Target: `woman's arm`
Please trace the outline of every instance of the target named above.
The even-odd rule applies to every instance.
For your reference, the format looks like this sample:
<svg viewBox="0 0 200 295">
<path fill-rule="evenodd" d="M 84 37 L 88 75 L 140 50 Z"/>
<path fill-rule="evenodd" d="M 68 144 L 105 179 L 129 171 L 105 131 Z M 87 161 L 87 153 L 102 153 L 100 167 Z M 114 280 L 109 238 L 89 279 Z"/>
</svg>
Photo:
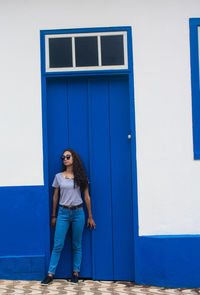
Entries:
<svg viewBox="0 0 200 295">
<path fill-rule="evenodd" d="M 57 206 L 59 195 L 59 188 L 55 188 L 54 190 L 53 199 L 53 205 L 52 209 L 51 224 L 52 228 L 55 228 L 56 222 L 56 212 Z"/>
<path fill-rule="evenodd" d="M 88 212 L 88 217 L 87 226 L 91 225 L 90 226 L 90 230 L 93 227 L 95 230 L 96 225 L 92 217 L 91 204 L 91 200 L 89 195 L 88 186 L 84 191 L 84 198 Z"/>
</svg>

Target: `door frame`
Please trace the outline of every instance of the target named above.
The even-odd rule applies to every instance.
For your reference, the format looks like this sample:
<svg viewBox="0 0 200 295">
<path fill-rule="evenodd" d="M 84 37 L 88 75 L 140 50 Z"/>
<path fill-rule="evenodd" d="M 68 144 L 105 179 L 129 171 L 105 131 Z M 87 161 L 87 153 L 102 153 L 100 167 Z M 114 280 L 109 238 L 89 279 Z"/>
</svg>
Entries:
<svg viewBox="0 0 200 295">
<path fill-rule="evenodd" d="M 132 173 L 131 177 L 132 185 L 131 189 L 132 199 L 133 225 L 133 229 L 134 247 L 133 251 L 134 263 L 133 261 L 134 269 L 134 276 L 133 281 L 135 281 L 136 265 L 136 259 L 135 255 L 136 251 L 136 246 L 138 239 L 138 209 L 137 186 L 137 174 L 136 151 L 136 140 L 135 117 L 134 92 L 133 60 L 132 43 L 132 26 L 124 26 L 122 27 L 102 27 L 90 28 L 68 29 L 44 30 L 40 30 L 40 43 L 41 65 L 41 98 L 42 116 L 43 160 L 43 174 L 45 191 L 47 199 L 49 201 L 48 160 L 48 149 L 47 126 L 47 105 L 46 84 L 47 78 L 52 77 L 66 77 L 89 76 L 94 76 L 101 75 L 105 76 L 112 75 L 128 75 L 129 87 L 130 122 L 131 130 L 131 169 Z M 45 35 L 50 34 L 60 34 L 102 32 L 114 32 L 117 31 L 126 31 L 127 33 L 128 68 L 129 69 L 113 70 L 96 70 L 90 71 L 56 72 L 45 72 Z M 46 272 L 48 269 L 48 265 L 50 257 L 50 230 L 48 226 L 47 231 L 47 236 L 45 244 L 46 266 Z M 91 260 L 94 260 L 93 256 Z M 49 223 L 47 221 L 47 226 Z"/>
</svg>

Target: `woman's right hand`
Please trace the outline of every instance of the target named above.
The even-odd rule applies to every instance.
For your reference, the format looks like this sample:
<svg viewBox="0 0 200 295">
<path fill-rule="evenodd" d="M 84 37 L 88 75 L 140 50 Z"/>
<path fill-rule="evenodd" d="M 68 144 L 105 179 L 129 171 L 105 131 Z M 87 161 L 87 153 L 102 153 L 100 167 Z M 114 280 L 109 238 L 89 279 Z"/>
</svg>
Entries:
<svg viewBox="0 0 200 295">
<path fill-rule="evenodd" d="M 56 217 L 51 217 L 51 226 L 54 230 L 56 226 Z"/>
</svg>

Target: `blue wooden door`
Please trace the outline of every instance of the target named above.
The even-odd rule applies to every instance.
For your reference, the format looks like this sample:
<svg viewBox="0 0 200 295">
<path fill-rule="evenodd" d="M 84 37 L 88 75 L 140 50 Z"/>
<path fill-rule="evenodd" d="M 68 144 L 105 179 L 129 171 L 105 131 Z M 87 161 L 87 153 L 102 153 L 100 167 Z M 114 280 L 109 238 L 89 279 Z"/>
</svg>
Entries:
<svg viewBox="0 0 200 295">
<path fill-rule="evenodd" d="M 90 183 L 90 192 L 93 216 L 96 223 L 96 229 L 92 231 L 85 227 L 83 238 L 83 256 L 80 277 L 91 278 L 101 280 L 134 280 L 133 241 L 133 215 L 131 185 L 131 146 L 129 137 L 130 131 L 130 117 L 128 76 L 102 76 L 98 77 L 49 78 L 47 79 L 47 107 L 48 129 L 48 151 L 50 206 L 51 208 L 53 191 L 51 185 L 55 174 L 61 170 L 61 162 L 60 157 L 64 149 L 70 147 L 79 153 L 83 161 Z M 72 268 L 71 232 L 69 231 L 57 270 L 56 277 L 70 277 Z M 51 233 L 51 250 L 53 243 L 54 229 Z M 87 216 L 86 206 L 85 211 Z"/>
</svg>

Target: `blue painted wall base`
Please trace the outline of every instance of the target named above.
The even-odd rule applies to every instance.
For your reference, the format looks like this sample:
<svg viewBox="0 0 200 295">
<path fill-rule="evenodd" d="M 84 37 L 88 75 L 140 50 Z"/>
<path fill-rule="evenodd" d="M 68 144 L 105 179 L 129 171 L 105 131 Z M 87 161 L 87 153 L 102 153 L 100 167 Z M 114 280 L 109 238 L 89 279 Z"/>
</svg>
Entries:
<svg viewBox="0 0 200 295">
<path fill-rule="evenodd" d="M 145 236 L 137 238 L 136 249 L 136 263 L 135 267 L 136 271 L 136 275 L 135 284 L 143 284 L 161 286 L 169 287 L 192 288 L 200 288 L 200 235 L 189 235 L 179 236 L 174 236 Z"/>
<path fill-rule="evenodd" d="M 43 278 L 45 270 L 45 256 L 39 256 L 5 256 L 0 257 L 0 279 L 19 280 L 41 280 L 41 278 Z"/>
<path fill-rule="evenodd" d="M 28 186 L 24 187 L 0 187 L 0 194 L 1 198 L 0 217 L 1 227 L 0 232 L 1 236 L 0 251 L 0 279 L 29 280 L 42 280 L 47 272 L 50 254 L 49 225 L 49 198 L 48 191 L 42 186 Z M 135 242 L 135 283 L 169 287 L 200 288 L 200 235 L 178 235 L 176 236 L 146 236 L 136 237 Z"/>
<path fill-rule="evenodd" d="M 49 200 L 48 191 L 42 186 L 25 187 L 0 187 L 0 194 L 2 201 L 0 211 L 0 217 L 1 227 L 0 232 L 1 236 L 0 251 L 0 279 L 29 280 L 39 280 L 43 279 L 48 267 L 50 253 L 49 228 Z M 135 283 L 169 287 L 200 288 L 200 235 L 178 235 L 176 236 L 146 236 L 136 237 L 135 244 Z"/>
<path fill-rule="evenodd" d="M 49 197 L 47 189 L 43 186 L 25 186 L 21 187 L 0 187 L 1 206 L 0 207 L 0 234 L 1 238 L 0 249 L 0 279 L 29 280 L 39 280 L 43 279 L 48 267 L 50 253 L 50 245 L 49 232 L 50 228 L 49 207 Z"/>
</svg>

